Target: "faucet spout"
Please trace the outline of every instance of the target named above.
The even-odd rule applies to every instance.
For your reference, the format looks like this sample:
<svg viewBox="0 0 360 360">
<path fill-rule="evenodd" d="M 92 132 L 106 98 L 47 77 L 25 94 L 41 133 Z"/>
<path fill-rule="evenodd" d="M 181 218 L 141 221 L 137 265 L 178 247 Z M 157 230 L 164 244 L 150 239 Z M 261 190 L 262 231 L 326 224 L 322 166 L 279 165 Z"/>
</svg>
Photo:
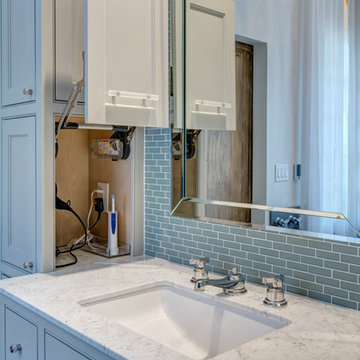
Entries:
<svg viewBox="0 0 360 360">
<path fill-rule="evenodd" d="M 245 287 L 245 280 L 241 275 L 237 273 L 237 269 L 235 267 L 230 274 L 224 278 L 218 279 L 199 279 L 195 281 L 194 288 L 195 291 L 204 291 L 206 286 L 212 286 L 223 289 L 224 294 L 232 295 L 243 294 L 247 292 L 247 290 Z"/>
</svg>

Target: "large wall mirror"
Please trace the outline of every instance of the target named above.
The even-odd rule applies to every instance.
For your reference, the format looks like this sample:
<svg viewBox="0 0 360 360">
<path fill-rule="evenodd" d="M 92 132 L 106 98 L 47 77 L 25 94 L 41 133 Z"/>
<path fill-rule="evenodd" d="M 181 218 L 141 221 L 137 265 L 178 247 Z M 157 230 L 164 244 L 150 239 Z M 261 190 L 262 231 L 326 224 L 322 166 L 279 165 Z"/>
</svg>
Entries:
<svg viewBox="0 0 360 360">
<path fill-rule="evenodd" d="M 172 117 L 173 131 L 173 214 L 195 218 L 283 227 L 342 236 L 357 236 L 360 225 L 360 0 L 172 0 L 171 19 L 171 46 L 173 77 Z"/>
</svg>

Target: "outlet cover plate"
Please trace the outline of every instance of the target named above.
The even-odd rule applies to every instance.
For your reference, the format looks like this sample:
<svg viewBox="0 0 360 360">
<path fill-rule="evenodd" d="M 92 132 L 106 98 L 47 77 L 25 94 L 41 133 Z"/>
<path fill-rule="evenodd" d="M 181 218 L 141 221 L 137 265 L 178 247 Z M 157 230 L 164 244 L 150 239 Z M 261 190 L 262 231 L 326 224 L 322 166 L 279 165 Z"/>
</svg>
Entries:
<svg viewBox="0 0 360 360">
<path fill-rule="evenodd" d="M 109 183 L 102 183 L 98 182 L 97 185 L 97 189 L 99 190 L 103 190 L 104 192 L 103 196 L 104 208 L 104 212 L 108 212 L 109 210 Z"/>
</svg>

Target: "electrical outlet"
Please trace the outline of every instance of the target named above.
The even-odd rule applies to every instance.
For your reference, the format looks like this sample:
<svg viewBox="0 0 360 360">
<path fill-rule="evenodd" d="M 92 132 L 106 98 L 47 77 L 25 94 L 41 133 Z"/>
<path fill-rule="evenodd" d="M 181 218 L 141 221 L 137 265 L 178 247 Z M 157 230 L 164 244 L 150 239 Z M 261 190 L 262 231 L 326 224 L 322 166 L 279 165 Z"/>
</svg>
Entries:
<svg viewBox="0 0 360 360">
<path fill-rule="evenodd" d="M 109 210 L 109 183 L 102 183 L 98 182 L 97 185 L 97 190 L 101 190 L 104 192 L 103 194 L 104 212 L 108 212 Z"/>
</svg>

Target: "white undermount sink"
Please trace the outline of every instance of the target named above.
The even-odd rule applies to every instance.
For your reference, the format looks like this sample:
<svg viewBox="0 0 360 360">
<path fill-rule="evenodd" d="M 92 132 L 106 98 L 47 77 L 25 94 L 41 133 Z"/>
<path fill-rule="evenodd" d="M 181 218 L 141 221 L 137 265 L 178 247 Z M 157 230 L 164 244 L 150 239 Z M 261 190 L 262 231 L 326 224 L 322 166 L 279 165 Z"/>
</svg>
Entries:
<svg viewBox="0 0 360 360">
<path fill-rule="evenodd" d="M 81 301 L 80 305 L 139 334 L 143 335 L 192 359 L 208 359 L 227 351 L 235 347 L 268 334 L 290 324 L 290 321 L 280 317 L 273 316 L 269 317 L 253 309 L 235 304 L 226 299 L 216 299 L 212 297 L 196 293 L 184 287 L 169 283 L 153 284 L 153 285 L 124 292 Z"/>
</svg>

